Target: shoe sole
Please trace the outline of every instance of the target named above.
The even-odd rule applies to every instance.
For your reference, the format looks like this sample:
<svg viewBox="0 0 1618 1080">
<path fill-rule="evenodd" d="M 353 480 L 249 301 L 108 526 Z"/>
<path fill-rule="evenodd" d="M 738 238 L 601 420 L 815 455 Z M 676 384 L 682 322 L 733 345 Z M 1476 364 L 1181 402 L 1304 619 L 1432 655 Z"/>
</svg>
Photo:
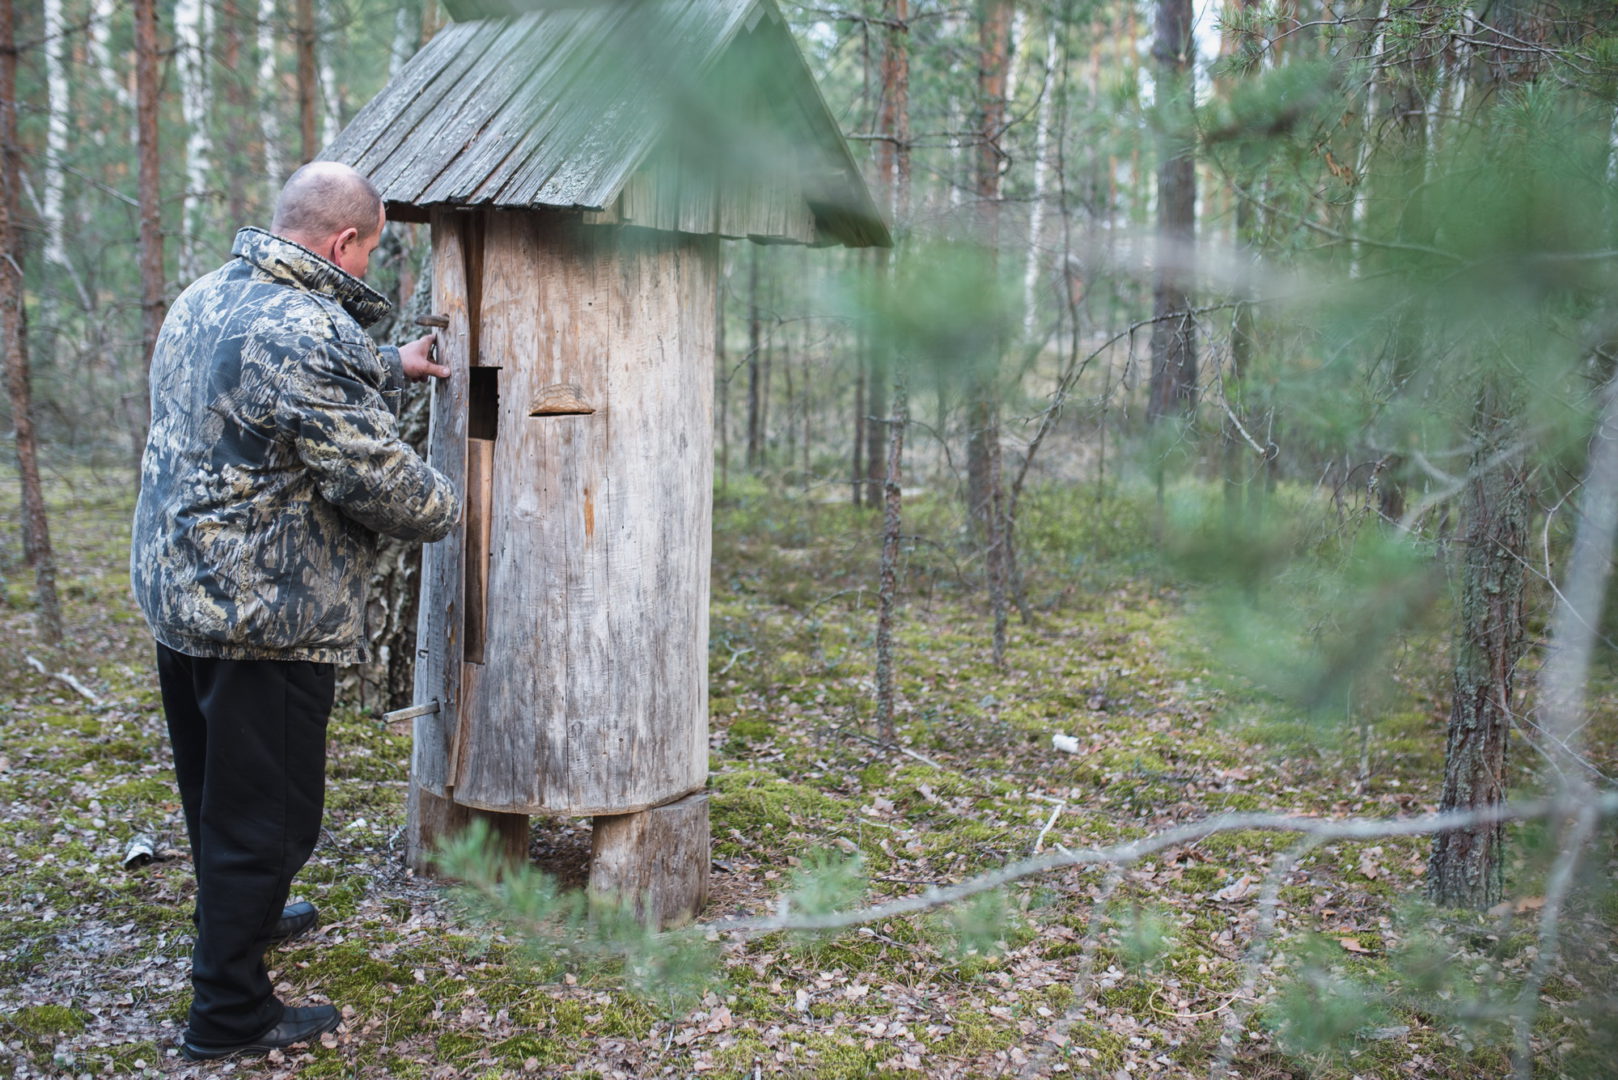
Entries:
<svg viewBox="0 0 1618 1080">
<path fill-rule="evenodd" d="M 240 1046 L 222 1047 L 213 1047 L 182 1042 L 180 1055 L 190 1061 L 206 1061 L 219 1060 L 240 1056 L 264 1056 L 276 1050 L 284 1050 L 297 1045 L 312 1042 L 321 1035 L 336 1029 L 341 1023 L 341 1016 L 333 1016 L 330 1022 L 293 1042 L 277 1045 L 252 1043 Z"/>
</svg>

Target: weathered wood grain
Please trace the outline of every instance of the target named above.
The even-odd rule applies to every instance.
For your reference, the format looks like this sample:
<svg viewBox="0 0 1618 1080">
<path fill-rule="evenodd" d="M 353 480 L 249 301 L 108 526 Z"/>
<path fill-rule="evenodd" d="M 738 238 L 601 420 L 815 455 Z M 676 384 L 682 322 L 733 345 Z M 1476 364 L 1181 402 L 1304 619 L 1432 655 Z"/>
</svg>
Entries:
<svg viewBox="0 0 1618 1080">
<path fill-rule="evenodd" d="M 527 861 L 530 836 L 529 818 L 525 815 L 496 813 L 465 807 L 413 785 L 407 799 L 407 829 L 406 864 L 421 876 L 438 876 L 433 859 L 437 840 L 454 836 L 476 821 L 482 820 L 490 830 L 498 860 L 508 865 Z"/>
<path fill-rule="evenodd" d="M 596 817 L 593 822 L 590 891 L 611 896 L 632 907 L 643 921 L 660 929 L 691 921 L 699 915 L 707 900 L 711 855 L 708 793 L 702 791 L 668 804 L 632 814 Z"/>
<path fill-rule="evenodd" d="M 446 27 L 406 65 L 335 140 L 326 155 L 352 164 L 375 180 L 394 214 L 413 217 L 433 205 L 588 210 L 657 228 L 708 233 L 721 216 L 704 186 L 713 182 L 732 206 L 727 234 L 801 242 L 888 243 L 887 230 L 829 109 L 771 0 L 653 0 L 640 4 L 546 4 L 512 0 L 532 12 L 511 18 L 488 18 Z M 712 129 L 713 145 L 696 154 L 708 172 L 678 171 L 673 183 L 643 177 L 638 193 L 627 189 L 672 136 L 692 127 Z M 715 101 L 766 102 L 773 114 L 757 126 L 731 118 Z M 777 134 L 788 150 L 758 154 L 759 132 Z M 738 70 L 745 81 L 715 89 L 714 78 Z"/>
<path fill-rule="evenodd" d="M 458 719 L 463 624 L 462 603 L 464 539 L 464 519 L 446 538 L 423 547 L 422 594 L 418 619 L 415 703 L 440 702 L 438 711 L 415 719 L 411 777 L 412 787 L 420 787 L 441 798 L 448 796 L 450 746 Z M 466 216 L 439 212 L 432 221 L 434 311 L 447 316 L 449 327 L 438 332 L 438 361 L 451 369 L 450 378 L 433 382 L 427 460 L 463 492 L 466 478 L 466 435 L 470 329 L 463 234 Z"/>
<path fill-rule="evenodd" d="M 499 437 L 494 446 L 485 666 L 468 674 L 462 697 L 459 749 L 455 754 L 454 798 L 463 804 L 504 811 L 613 814 L 659 805 L 703 787 L 707 762 L 707 615 L 711 521 L 713 308 L 690 299 L 713 294 L 718 244 L 710 238 L 582 225 L 575 213 L 492 214 L 486 234 L 481 339 L 485 359 L 501 368 Z M 554 384 L 574 384 L 595 413 L 528 416 L 526 406 Z"/>
</svg>

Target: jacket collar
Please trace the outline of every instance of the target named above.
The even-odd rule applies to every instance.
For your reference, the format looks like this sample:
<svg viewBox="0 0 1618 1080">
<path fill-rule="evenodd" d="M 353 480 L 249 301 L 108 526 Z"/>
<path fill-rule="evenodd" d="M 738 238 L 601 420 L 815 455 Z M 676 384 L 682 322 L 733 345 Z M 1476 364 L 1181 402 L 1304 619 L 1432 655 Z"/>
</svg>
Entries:
<svg viewBox="0 0 1618 1080">
<path fill-rule="evenodd" d="M 232 253 L 278 282 L 334 298 L 363 327 L 370 327 L 391 311 L 391 304 L 379 293 L 334 264 L 295 242 L 255 227 L 245 227 L 236 234 Z"/>
</svg>

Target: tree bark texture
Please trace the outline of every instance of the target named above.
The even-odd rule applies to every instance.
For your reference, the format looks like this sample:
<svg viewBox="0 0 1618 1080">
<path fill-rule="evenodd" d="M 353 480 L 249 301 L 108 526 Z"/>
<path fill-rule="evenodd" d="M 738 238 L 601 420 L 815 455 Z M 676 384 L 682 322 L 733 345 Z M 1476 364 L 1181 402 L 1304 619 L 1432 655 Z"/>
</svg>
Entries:
<svg viewBox="0 0 1618 1080">
<path fill-rule="evenodd" d="M 1151 339 L 1151 372 L 1147 416 L 1149 422 L 1171 414 L 1190 414 L 1196 405 L 1197 361 L 1194 320 L 1190 314 L 1189 286 L 1193 275 L 1196 185 L 1194 152 L 1189 119 L 1191 106 L 1192 0 L 1158 0 L 1154 48 L 1156 105 L 1161 117 L 1157 179 L 1158 238 L 1153 291 L 1153 325 Z"/>
<path fill-rule="evenodd" d="M 676 801 L 636 813 L 593 818 L 590 891 L 620 899 L 647 925 L 657 930 L 689 922 L 700 914 L 708 896 L 711 855 L 709 795 L 699 791 Z"/>
<path fill-rule="evenodd" d="M 882 137 L 876 144 L 877 183 L 891 221 L 898 227 L 902 218 L 908 216 L 910 178 L 909 105 L 908 0 L 885 0 L 883 14 L 886 24 L 881 59 L 881 94 L 878 127 Z M 887 423 L 870 423 L 865 432 L 866 504 L 873 506 L 882 504 L 888 471 L 886 443 L 891 441 Z M 882 419 L 889 411 L 888 391 L 895 378 L 890 358 L 878 348 L 866 352 L 868 399 L 866 415 Z M 886 249 L 872 249 L 873 276 L 879 277 L 888 273 L 891 261 Z"/>
<path fill-rule="evenodd" d="M 886 424 L 888 431 L 883 504 L 884 520 L 879 576 L 879 606 L 876 636 L 876 710 L 878 738 L 885 744 L 896 744 L 893 637 L 898 587 L 898 566 L 902 533 L 901 499 L 902 459 L 908 414 L 907 388 L 902 376 L 893 385 L 893 414 Z"/>
<path fill-rule="evenodd" d="M 22 262 L 25 247 L 20 222 L 21 147 L 19 142 L 16 89 L 18 60 L 13 0 L 0 0 L 0 141 L 0 257 L 0 317 L 8 394 L 12 413 L 23 506 L 24 546 L 27 559 L 34 570 L 42 636 L 53 645 L 62 639 L 62 621 L 55 585 L 55 568 L 42 489 L 33 421 L 27 345 L 25 302 Z"/>
<path fill-rule="evenodd" d="M 143 333 L 142 372 L 136 396 L 135 412 L 139 419 L 136 434 L 137 456 L 142 450 L 150 420 L 148 381 L 152 354 L 166 313 L 163 233 L 161 215 L 158 109 L 161 88 L 159 65 L 156 0 L 135 0 L 135 32 L 138 159 L 138 199 L 140 210 L 140 270 L 142 286 L 142 325 Z"/>
<path fill-rule="evenodd" d="M 749 471 L 757 471 L 762 463 L 763 454 L 762 345 L 760 299 L 759 246 L 752 243 L 749 248 L 748 378 L 746 463 Z"/>
<path fill-rule="evenodd" d="M 320 85 L 315 53 L 316 45 L 316 27 L 313 0 L 296 0 L 295 27 L 300 126 L 300 161 L 305 162 L 313 160 L 319 149 L 319 107 Z"/>
<path fill-rule="evenodd" d="M 1524 652 L 1523 589 L 1529 508 L 1524 462 L 1511 445 L 1518 437 L 1512 404 L 1494 382 L 1483 391 L 1476 411 L 1478 442 L 1463 510 L 1463 560 L 1453 663 L 1452 697 L 1439 811 L 1461 811 L 1498 804 L 1505 798 L 1505 773 L 1516 667 Z M 1496 823 L 1437 835 L 1428 868 L 1427 892 L 1435 904 L 1484 910 L 1500 900 L 1503 892 L 1502 825 Z"/>
<path fill-rule="evenodd" d="M 1005 123 L 1011 4 L 1006 0 L 983 0 L 980 15 L 979 121 L 975 184 L 982 241 L 992 256 L 998 246 L 1001 154 L 1000 142 Z M 998 526 L 992 518 L 997 495 L 991 486 L 998 471 L 1000 407 L 997 380 L 999 361 L 997 342 L 994 355 L 982 358 L 977 375 L 970 379 L 967 391 L 967 504 L 973 535 L 992 560 Z"/>
<path fill-rule="evenodd" d="M 277 113 L 277 63 L 275 26 L 276 0 L 257 0 L 258 92 L 260 96 L 258 112 L 263 158 L 263 166 L 269 198 L 273 202 L 278 193 L 283 180 L 283 169 L 280 152 L 280 134 Z"/>
<path fill-rule="evenodd" d="M 490 812 L 463 806 L 411 784 L 407 798 L 406 864 L 420 876 L 437 876 L 434 855 L 439 843 L 451 839 L 479 820 L 489 829 L 493 849 L 498 861 L 506 866 L 527 860 L 530 840 L 530 821 L 527 815 Z"/>
</svg>

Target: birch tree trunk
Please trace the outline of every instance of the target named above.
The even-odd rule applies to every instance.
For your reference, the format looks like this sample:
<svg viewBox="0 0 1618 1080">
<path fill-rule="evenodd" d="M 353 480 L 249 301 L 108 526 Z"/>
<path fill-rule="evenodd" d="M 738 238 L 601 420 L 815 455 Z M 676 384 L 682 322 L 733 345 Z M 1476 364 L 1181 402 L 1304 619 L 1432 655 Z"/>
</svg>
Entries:
<svg viewBox="0 0 1618 1080">
<path fill-rule="evenodd" d="M 27 560 L 34 570 L 41 634 L 49 644 L 62 641 L 61 615 L 55 585 L 55 569 L 38 465 L 29 380 L 23 271 L 24 241 L 20 223 L 21 147 L 18 134 L 17 85 L 18 52 L 15 41 L 15 14 L 13 0 L 0 0 L 0 255 L 0 346 L 4 352 L 7 388 L 12 414 L 23 504 L 24 547 Z"/>
<path fill-rule="evenodd" d="M 87 40 L 89 56 L 102 90 L 121 110 L 129 110 L 133 104 L 127 88 L 118 77 L 110 45 L 111 25 L 118 7 L 116 0 L 91 0 Z M 98 144 L 104 137 L 105 132 L 98 126 L 95 134 Z"/>
<path fill-rule="evenodd" d="M 186 131 L 186 156 L 185 187 L 182 194 L 180 220 L 180 271 L 183 279 L 190 280 L 199 275 L 197 239 L 203 233 L 207 195 L 211 181 L 211 147 L 209 128 L 207 48 L 210 35 L 211 8 L 207 0 L 177 0 L 174 11 L 176 60 L 181 96 L 181 115 Z"/>
<path fill-rule="evenodd" d="M 1023 338 L 1028 341 L 1034 337 L 1037 312 L 1036 293 L 1044 252 L 1042 243 L 1046 217 L 1051 148 L 1051 125 L 1055 95 L 1053 85 L 1058 47 L 1057 21 L 1052 17 L 1047 26 L 1041 95 L 1037 112 L 1035 142 L 1033 188 L 1023 286 Z"/>
<path fill-rule="evenodd" d="M 274 31 L 276 12 L 276 0 L 258 0 L 256 41 L 258 57 L 257 81 L 259 92 L 259 123 L 263 152 L 263 167 L 272 207 L 284 179 L 284 170 L 279 142 L 282 137 L 277 114 L 278 95 L 276 38 Z"/>
<path fill-rule="evenodd" d="M 42 223 L 45 233 L 43 256 L 46 261 L 68 268 L 66 249 L 63 242 L 65 218 L 64 165 L 67 157 L 70 134 L 69 116 L 71 105 L 66 66 L 61 53 L 65 32 L 61 0 L 43 0 L 43 52 L 47 89 L 47 114 L 45 159 L 42 165 Z"/>
</svg>

